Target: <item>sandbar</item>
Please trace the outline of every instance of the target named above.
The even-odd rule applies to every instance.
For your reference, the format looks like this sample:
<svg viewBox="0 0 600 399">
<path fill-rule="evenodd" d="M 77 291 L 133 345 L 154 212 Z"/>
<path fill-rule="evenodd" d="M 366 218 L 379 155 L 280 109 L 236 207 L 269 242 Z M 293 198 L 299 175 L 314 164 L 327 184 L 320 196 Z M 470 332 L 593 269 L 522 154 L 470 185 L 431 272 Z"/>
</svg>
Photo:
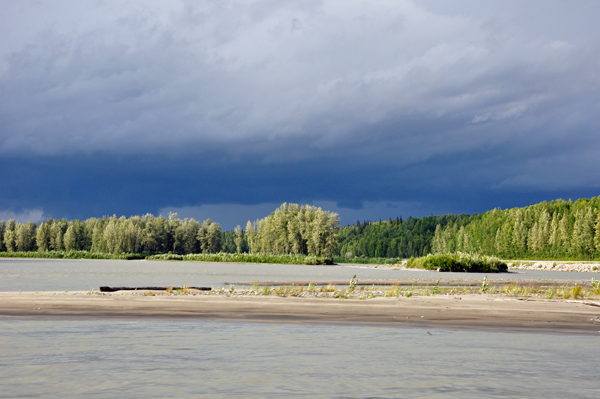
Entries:
<svg viewBox="0 0 600 399">
<path fill-rule="evenodd" d="M 600 304 L 595 302 L 557 300 L 518 300 L 499 295 L 482 294 L 422 296 L 406 298 L 375 298 L 366 300 L 259 296 L 164 295 L 144 296 L 137 293 L 92 294 L 84 292 L 0 292 L 0 316 L 77 316 L 100 317 L 177 317 L 269 321 L 329 323 L 369 323 L 406 326 L 413 325 L 482 329 L 491 328 L 543 330 L 553 332 L 600 333 Z"/>
</svg>

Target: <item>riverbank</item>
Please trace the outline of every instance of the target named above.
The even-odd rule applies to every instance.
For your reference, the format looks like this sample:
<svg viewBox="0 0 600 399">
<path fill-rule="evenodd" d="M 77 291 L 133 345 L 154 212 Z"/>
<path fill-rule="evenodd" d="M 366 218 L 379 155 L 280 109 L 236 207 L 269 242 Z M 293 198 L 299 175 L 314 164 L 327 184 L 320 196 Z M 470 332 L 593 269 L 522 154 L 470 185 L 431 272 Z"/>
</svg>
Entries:
<svg viewBox="0 0 600 399">
<path fill-rule="evenodd" d="M 203 295 L 199 293 L 188 295 L 150 295 L 146 292 L 119 292 L 110 294 L 93 292 L 1 292 L 0 297 L 0 316 L 71 316 L 106 317 L 187 317 L 265 321 L 333 323 L 379 323 L 388 325 L 428 325 L 442 327 L 531 329 L 553 331 L 592 333 L 600 332 L 600 301 L 554 300 L 520 300 L 497 294 L 478 294 L 423 296 L 392 298 L 379 297 L 367 300 L 235 295 Z"/>
<path fill-rule="evenodd" d="M 122 254 L 100 253 L 85 251 L 48 251 L 46 252 L 0 252 L 0 260 L 5 259 L 65 259 L 130 260 L 181 261 L 224 263 L 282 264 L 311 265 L 331 265 L 370 269 L 378 269 L 415 270 L 407 267 L 408 258 L 403 260 L 378 258 L 367 259 L 357 263 L 333 263 L 334 259 L 304 255 L 267 255 L 233 254 L 226 253 L 181 255 L 167 254 L 152 255 L 148 254 Z M 600 261 L 569 261 L 535 260 L 503 260 L 508 266 L 508 270 L 523 270 L 573 272 L 600 273 Z M 383 263 L 364 263 L 368 262 L 375 262 L 377 259 Z M 382 261 L 396 261 L 398 263 L 386 263 Z M 336 261 L 344 259 L 337 257 Z"/>
<path fill-rule="evenodd" d="M 28 258 L 51 259 L 93 259 L 116 260 L 139 260 L 172 261 L 214 262 L 233 263 L 253 263 L 276 264 L 322 265 L 333 265 L 333 258 L 329 257 L 312 255 L 272 254 L 225 253 L 221 252 L 217 253 L 190 254 L 184 255 L 168 253 L 164 254 L 138 253 L 111 253 L 87 251 L 29 251 L 27 252 L 0 252 L 0 258 Z"/>
<path fill-rule="evenodd" d="M 543 270 L 552 271 L 575 272 L 579 272 L 600 273 L 600 262 L 596 261 L 590 261 L 586 262 L 582 261 L 541 261 L 537 260 L 533 261 L 519 260 L 514 260 L 512 261 L 508 261 L 509 270 Z"/>
<path fill-rule="evenodd" d="M 550 271 L 566 272 L 600 273 L 600 261 L 569 261 L 535 260 L 503 260 L 507 263 L 509 271 L 514 270 Z M 370 269 L 374 268 L 389 269 L 407 270 L 407 259 L 402 262 L 395 264 L 361 264 L 339 263 L 338 266 L 351 266 Z"/>
</svg>

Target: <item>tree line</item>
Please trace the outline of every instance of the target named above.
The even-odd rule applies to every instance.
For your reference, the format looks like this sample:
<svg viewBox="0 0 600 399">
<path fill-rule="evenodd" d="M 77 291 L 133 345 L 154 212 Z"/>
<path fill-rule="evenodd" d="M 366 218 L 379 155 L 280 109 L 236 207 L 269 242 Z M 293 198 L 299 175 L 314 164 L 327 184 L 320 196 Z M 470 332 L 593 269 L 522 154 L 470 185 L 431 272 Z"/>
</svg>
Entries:
<svg viewBox="0 0 600 399">
<path fill-rule="evenodd" d="M 18 223 L 13 220 L 0 222 L 0 251 L 16 252 L 39 251 L 88 251 L 113 254 L 134 253 L 213 254 L 218 252 L 264 254 L 295 254 L 332 256 L 336 250 L 339 221 L 338 215 L 309 205 L 284 204 L 270 215 L 254 222 L 248 221 L 245 232 L 239 225 L 232 231 L 222 232 L 219 224 L 208 219 L 201 223 L 193 219 L 180 219 L 173 212 L 166 218 L 149 214 L 143 216 L 91 218 L 83 221 L 49 218 L 38 225 L 32 222 Z"/>
<path fill-rule="evenodd" d="M 496 209 L 480 214 L 446 215 L 373 222 L 366 221 L 340 228 L 338 215 L 309 205 L 284 204 L 266 217 L 246 224 L 246 229 L 238 226 L 232 231 L 221 231 L 220 225 L 210 219 L 200 222 L 190 219 L 179 219 L 176 214 L 169 214 L 168 218 L 148 214 L 143 216 L 91 218 L 83 221 L 49 218 L 38 225 L 32 222 L 18 223 L 13 220 L 0 222 L 0 251 L 69 251 L 82 250 L 103 253 L 147 253 L 200 254 L 209 253 L 292 254 L 326 256 L 393 258 L 419 257 L 432 253 L 446 253 L 463 252 L 487 254 L 509 259 L 526 258 L 556 258 L 587 259 L 600 258 L 600 197 L 574 201 L 558 200 L 536 204 L 528 207 L 502 210 Z"/>
<path fill-rule="evenodd" d="M 432 243 L 432 252 L 437 253 L 463 251 L 461 252 L 477 252 L 511 259 L 526 258 L 549 258 L 591 259 L 600 257 L 600 196 L 589 199 L 580 199 L 576 201 L 555 200 L 550 202 L 543 202 L 526 207 L 502 210 L 495 209 L 479 215 L 475 215 L 444 225 L 437 225 Z"/>
<path fill-rule="evenodd" d="M 338 254 L 348 259 L 355 257 L 396 258 L 405 258 L 423 256 L 431 252 L 431 244 L 437 225 L 444 226 L 457 220 L 470 217 L 468 215 L 445 215 L 419 218 L 411 217 L 405 220 L 399 217 L 385 221 L 374 222 L 370 221 L 357 221 L 356 225 L 344 227 L 340 229 Z"/>
<path fill-rule="evenodd" d="M 201 223 L 192 219 L 179 219 L 176 214 L 171 213 L 167 219 L 162 216 L 156 217 L 150 214 L 142 216 L 120 217 L 91 218 L 84 221 L 48 218 L 37 226 L 34 222 L 18 223 L 13 220 L 0 222 L 0 251 L 14 252 L 19 251 L 78 251 L 82 250 L 105 253 L 166 253 L 170 252 L 179 254 L 198 253 L 215 253 L 221 251 L 222 235 L 220 225 L 208 219 Z"/>
</svg>

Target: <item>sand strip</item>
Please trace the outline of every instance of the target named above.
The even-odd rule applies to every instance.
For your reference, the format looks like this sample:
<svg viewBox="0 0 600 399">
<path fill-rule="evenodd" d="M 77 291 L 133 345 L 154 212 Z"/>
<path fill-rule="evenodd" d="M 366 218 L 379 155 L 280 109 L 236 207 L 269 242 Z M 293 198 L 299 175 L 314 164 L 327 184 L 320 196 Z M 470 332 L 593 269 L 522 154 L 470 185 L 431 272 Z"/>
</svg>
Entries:
<svg viewBox="0 0 600 399">
<path fill-rule="evenodd" d="M 78 293 L 25 292 L 21 293 L 2 292 L 0 296 L 0 316 L 112 316 L 145 317 L 195 317 L 266 321 L 353 323 L 380 323 L 402 325 L 429 325 L 443 327 L 538 329 L 557 331 L 585 332 L 598 334 L 600 330 L 600 308 L 579 302 L 513 300 L 494 295 L 477 295 L 416 297 L 406 298 L 378 298 L 366 300 L 342 300 L 338 299 L 281 297 L 188 295 L 168 296 L 137 296 L 126 293 L 105 295 Z"/>
<path fill-rule="evenodd" d="M 532 288 L 547 287 L 556 287 L 573 286 L 578 285 L 584 287 L 592 287 L 591 281 L 561 281 L 533 279 L 529 280 L 525 279 L 521 280 L 502 280 L 494 279 L 496 275 L 491 276 L 483 275 L 481 280 L 443 279 L 387 279 L 383 280 L 367 279 L 358 279 L 355 286 L 388 286 L 409 287 L 413 286 L 420 287 L 432 287 L 437 284 L 440 287 L 481 287 L 483 278 L 487 276 L 489 280 L 488 287 L 499 288 L 514 285 L 516 284 Z M 316 286 L 327 286 L 327 285 L 343 287 L 349 285 L 349 280 L 286 280 L 282 281 L 269 281 L 259 282 L 260 287 L 269 286 L 275 287 L 284 286 L 288 286 L 305 287 L 312 283 Z M 223 285 L 248 286 L 254 282 L 242 281 L 240 282 L 227 282 Z"/>
</svg>

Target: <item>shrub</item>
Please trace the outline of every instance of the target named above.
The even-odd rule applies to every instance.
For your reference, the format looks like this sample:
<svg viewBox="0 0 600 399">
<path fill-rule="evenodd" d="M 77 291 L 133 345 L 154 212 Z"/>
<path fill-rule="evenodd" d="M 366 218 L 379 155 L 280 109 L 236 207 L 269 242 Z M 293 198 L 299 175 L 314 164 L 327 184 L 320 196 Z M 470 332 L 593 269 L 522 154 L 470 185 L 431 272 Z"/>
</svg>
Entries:
<svg viewBox="0 0 600 399">
<path fill-rule="evenodd" d="M 0 252 L 0 257 L 25 258 L 36 258 L 59 259 L 122 259 L 126 260 L 137 259 L 146 259 L 146 254 L 122 254 L 102 253 L 82 250 L 78 251 L 72 250 L 74 251 L 52 251 L 6 252 Z"/>
<path fill-rule="evenodd" d="M 333 265 L 333 259 L 325 257 L 310 255 L 284 255 L 262 254 L 232 253 L 221 253 L 211 254 L 190 254 L 186 255 L 164 254 L 149 256 L 146 259 L 153 260 L 173 260 L 194 261 L 217 262 L 231 262 L 254 263 L 288 264 Z"/>
<path fill-rule="evenodd" d="M 495 257 L 458 252 L 456 253 L 430 254 L 424 257 L 412 258 L 407 262 L 407 267 L 412 268 L 421 268 L 431 270 L 438 270 L 444 272 L 463 272 L 486 273 L 492 273 L 505 272 L 509 269 L 506 263 Z"/>
</svg>

